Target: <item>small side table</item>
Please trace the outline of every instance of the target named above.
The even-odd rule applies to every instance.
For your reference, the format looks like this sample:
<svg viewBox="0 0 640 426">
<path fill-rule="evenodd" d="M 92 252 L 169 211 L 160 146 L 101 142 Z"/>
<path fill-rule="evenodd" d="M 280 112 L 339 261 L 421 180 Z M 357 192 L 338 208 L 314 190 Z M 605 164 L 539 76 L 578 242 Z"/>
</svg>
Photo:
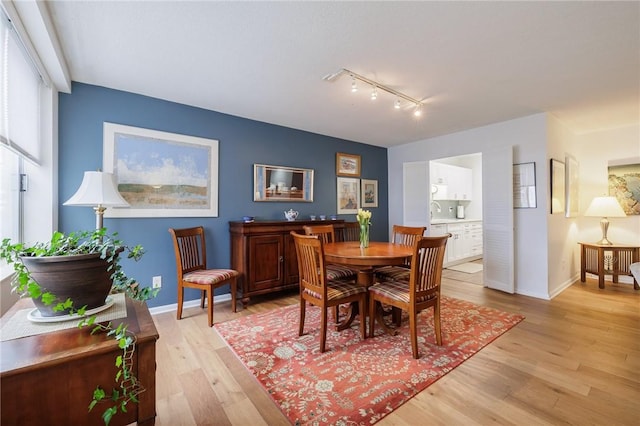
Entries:
<svg viewBox="0 0 640 426">
<path fill-rule="evenodd" d="M 640 289 L 638 282 L 631 273 L 630 268 L 631 263 L 640 262 L 640 246 L 613 244 L 615 245 L 603 245 L 595 243 L 584 243 L 580 242 L 581 248 L 581 282 L 585 282 L 587 272 L 598 275 L 598 282 L 599 288 L 604 289 L 604 279 L 605 275 L 612 275 L 612 281 L 617 284 L 619 275 L 627 275 L 633 278 L 634 287 L 635 291 Z M 604 259 L 607 252 L 611 253 L 611 258 Z"/>
</svg>

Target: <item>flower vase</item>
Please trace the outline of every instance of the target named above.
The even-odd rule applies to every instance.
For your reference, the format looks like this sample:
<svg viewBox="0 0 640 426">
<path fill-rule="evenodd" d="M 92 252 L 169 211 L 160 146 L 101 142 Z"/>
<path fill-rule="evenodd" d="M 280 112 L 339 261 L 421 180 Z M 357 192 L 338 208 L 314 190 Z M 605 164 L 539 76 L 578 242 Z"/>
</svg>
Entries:
<svg viewBox="0 0 640 426">
<path fill-rule="evenodd" d="M 369 224 L 360 224 L 360 247 L 363 248 L 367 248 L 369 245 L 369 228 L 370 228 Z"/>
</svg>

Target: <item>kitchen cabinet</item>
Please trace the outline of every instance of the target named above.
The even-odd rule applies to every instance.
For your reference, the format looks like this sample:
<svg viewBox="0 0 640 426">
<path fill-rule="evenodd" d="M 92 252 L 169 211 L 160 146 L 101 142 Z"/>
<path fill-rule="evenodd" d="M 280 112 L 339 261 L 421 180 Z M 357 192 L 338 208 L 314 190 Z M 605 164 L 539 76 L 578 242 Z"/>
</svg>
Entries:
<svg viewBox="0 0 640 426">
<path fill-rule="evenodd" d="M 304 235 L 303 225 L 333 224 L 337 233 L 342 233 L 344 220 L 308 221 L 261 221 L 251 222 L 233 221 L 229 222 L 229 228 L 231 244 L 231 268 L 240 272 L 238 287 L 242 293 L 242 302 L 244 306 L 248 305 L 251 296 L 265 294 L 288 289 L 298 288 L 298 272 L 297 259 L 294 241 L 290 234 L 291 230 Z"/>
<path fill-rule="evenodd" d="M 432 187 L 439 189 L 433 195 L 434 200 L 472 200 L 472 169 L 442 163 L 430 162 L 430 180 Z"/>
<path fill-rule="evenodd" d="M 464 258 L 464 251 L 465 251 L 463 238 L 464 236 L 464 224 L 447 224 L 447 231 L 452 235 L 449 239 L 447 243 L 446 254 L 446 259 L 447 263 L 451 263 Z"/>
<path fill-rule="evenodd" d="M 447 242 L 444 264 L 445 267 L 452 264 L 463 263 L 461 262 L 477 259 L 482 257 L 483 245 L 482 221 L 459 221 L 459 222 L 444 224 L 432 224 L 429 229 L 429 236 L 437 236 L 449 233 L 453 236 Z"/>
</svg>

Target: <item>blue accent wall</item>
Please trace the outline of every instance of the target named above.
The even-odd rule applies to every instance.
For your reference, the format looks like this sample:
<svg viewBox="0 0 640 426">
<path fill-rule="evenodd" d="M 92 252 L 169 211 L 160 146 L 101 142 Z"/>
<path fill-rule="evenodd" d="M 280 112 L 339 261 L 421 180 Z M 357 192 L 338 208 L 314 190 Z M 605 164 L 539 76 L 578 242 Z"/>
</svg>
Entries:
<svg viewBox="0 0 640 426">
<path fill-rule="evenodd" d="M 163 279 L 162 290 L 157 298 L 149 302 L 150 307 L 177 303 L 175 256 L 168 229 L 203 225 L 206 229 L 208 266 L 228 268 L 230 263 L 229 221 L 240 220 L 245 215 L 255 216 L 257 220 L 284 220 L 283 211 L 292 208 L 305 217 L 311 214 L 335 214 L 337 210 L 336 195 L 336 152 L 360 155 L 362 160 L 361 178 L 378 180 L 379 207 L 370 209 L 373 214 L 371 240 L 388 241 L 387 149 L 251 120 L 126 92 L 73 82 L 71 94 L 59 94 L 59 229 L 64 232 L 95 229 L 95 216 L 91 208 L 62 205 L 79 187 L 85 171 L 103 169 L 103 123 L 107 122 L 219 140 L 219 217 L 180 218 L 104 218 L 104 226 L 129 245 L 141 244 L 147 252 L 140 262 L 124 261 L 123 266 L 128 275 L 134 277 L 144 286 L 151 286 L 152 276 L 161 275 Z M 253 202 L 253 167 L 256 163 L 314 169 L 314 202 Z M 199 299 L 199 292 L 187 288 L 184 300 Z M 339 215 L 340 219 L 355 220 L 355 215 Z M 228 288 L 222 288 L 221 293 L 228 292 Z"/>
</svg>

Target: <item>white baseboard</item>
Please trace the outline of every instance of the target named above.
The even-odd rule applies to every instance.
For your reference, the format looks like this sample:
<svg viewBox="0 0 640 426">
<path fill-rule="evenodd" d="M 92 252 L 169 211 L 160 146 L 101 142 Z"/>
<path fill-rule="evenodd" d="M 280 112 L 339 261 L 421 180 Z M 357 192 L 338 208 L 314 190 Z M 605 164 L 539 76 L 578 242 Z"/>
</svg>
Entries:
<svg viewBox="0 0 640 426">
<path fill-rule="evenodd" d="M 169 312 L 173 312 L 177 311 L 177 303 L 165 305 L 149 308 L 151 315 Z M 227 294 L 216 296 L 214 296 L 214 305 L 218 303 L 229 301 L 231 300 L 231 296 L 228 292 Z M 183 304 L 183 309 L 187 308 L 196 307 L 200 307 L 200 298 L 192 300 L 186 301 Z"/>
</svg>

